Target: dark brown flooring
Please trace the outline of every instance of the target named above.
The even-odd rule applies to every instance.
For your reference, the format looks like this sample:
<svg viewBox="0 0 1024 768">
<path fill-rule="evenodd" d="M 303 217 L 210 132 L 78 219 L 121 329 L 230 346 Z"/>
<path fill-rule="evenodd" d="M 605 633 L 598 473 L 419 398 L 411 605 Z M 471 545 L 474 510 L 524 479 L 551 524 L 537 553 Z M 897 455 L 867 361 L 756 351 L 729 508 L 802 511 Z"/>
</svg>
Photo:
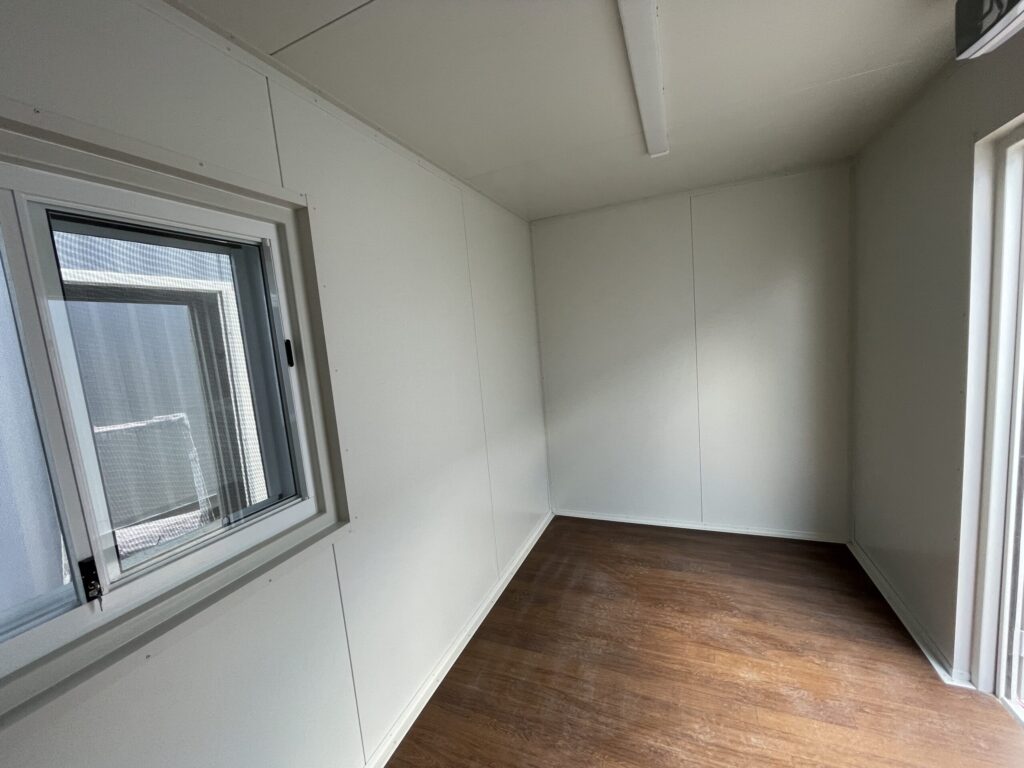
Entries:
<svg viewBox="0 0 1024 768">
<path fill-rule="evenodd" d="M 649 768 L 707 766 L 1024 766 L 1024 730 L 993 698 L 943 684 L 844 546 L 556 518 L 447 676 L 388 765 L 394 768 L 433 766 Z"/>
</svg>

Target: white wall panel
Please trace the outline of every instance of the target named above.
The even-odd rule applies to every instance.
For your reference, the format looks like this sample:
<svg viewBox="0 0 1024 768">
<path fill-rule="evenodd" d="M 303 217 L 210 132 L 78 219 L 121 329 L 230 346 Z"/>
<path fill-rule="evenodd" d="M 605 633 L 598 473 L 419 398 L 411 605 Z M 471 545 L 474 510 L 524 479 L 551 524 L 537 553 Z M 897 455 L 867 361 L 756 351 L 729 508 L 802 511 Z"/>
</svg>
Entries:
<svg viewBox="0 0 1024 768">
<path fill-rule="evenodd" d="M 767 529 L 846 542 L 848 531 L 847 477 L 849 170 L 841 167 L 728 187 L 693 197 L 693 221 L 704 521 L 716 527 Z"/>
<path fill-rule="evenodd" d="M 688 197 L 675 196 L 535 222 L 533 232 L 551 475 L 552 504 L 558 511 L 671 523 L 700 522 L 700 489 L 692 275 Z"/>
<path fill-rule="evenodd" d="M 352 768 L 363 765 L 351 675 L 345 645 L 345 628 L 330 545 L 321 544 L 284 564 L 145 645 L 70 691 L 0 732 L 0 763 L 11 768 L 55 768 L 60 765 L 87 768 L 180 768 L 184 766 L 217 766 L 221 768 Z"/>
<path fill-rule="evenodd" d="M 694 195 L 677 195 L 537 222 L 533 225 L 553 506 L 563 512 L 619 519 L 846 541 L 848 530 L 847 476 L 849 169 L 842 167 L 741 184 Z"/>
<path fill-rule="evenodd" d="M 497 572 L 469 274 L 459 189 L 281 87 L 273 86 L 272 96 L 286 186 L 309 193 L 314 210 L 313 236 L 352 521 L 337 547 L 364 741 L 368 755 L 374 751 L 494 585 Z"/>
<path fill-rule="evenodd" d="M 320 545 L 314 567 L 304 554 L 289 562 L 303 573 L 278 590 L 277 581 L 244 588 L 245 610 L 230 597 L 150 644 L 152 660 L 134 653 L 0 732 L 0 753 L 21 768 L 43 765 L 135 765 L 141 756 L 152 765 L 347 766 L 382 758 L 434 681 L 548 514 L 546 464 L 528 226 L 347 117 L 316 107 L 299 85 L 273 86 L 286 187 L 310 194 L 313 237 L 352 522 L 332 539 L 339 571 Z M 153 162 L 163 162 L 272 195 L 281 183 L 265 66 L 171 10 L 150 1 L 86 0 L 70 4 L 0 0 L 0 115 Z M 340 575 L 352 652 L 350 671 L 338 584 Z"/>
<path fill-rule="evenodd" d="M 866 147 L 855 167 L 855 338 L 853 490 L 854 539 L 885 579 L 926 645 L 961 680 L 968 674 L 970 619 L 968 614 L 962 644 L 957 636 L 956 615 L 959 600 L 958 589 L 962 506 L 977 509 L 978 499 L 962 498 L 963 483 L 974 160 L 974 143 L 1024 112 L 1024 36 L 1019 35 L 995 52 L 957 67 L 938 80 L 893 124 Z"/>
<path fill-rule="evenodd" d="M 463 201 L 473 294 L 496 541 L 499 569 L 504 571 L 529 536 L 549 512 L 547 454 L 542 399 L 531 246 L 529 225 L 478 194 L 466 194 Z"/>
<path fill-rule="evenodd" d="M 226 169 L 269 184 L 280 184 L 266 78 L 214 47 L 137 4 L 124 0 L 32 0 L 0 0 L 0 97 L 89 126 Z"/>
</svg>

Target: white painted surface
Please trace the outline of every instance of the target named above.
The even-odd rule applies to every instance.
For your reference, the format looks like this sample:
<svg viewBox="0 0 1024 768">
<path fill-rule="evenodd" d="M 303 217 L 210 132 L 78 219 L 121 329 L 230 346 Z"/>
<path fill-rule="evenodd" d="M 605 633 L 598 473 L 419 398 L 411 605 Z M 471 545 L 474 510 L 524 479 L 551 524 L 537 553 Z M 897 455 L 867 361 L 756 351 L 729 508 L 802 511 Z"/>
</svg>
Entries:
<svg viewBox="0 0 1024 768">
<path fill-rule="evenodd" d="M 14 768 L 50 768 L 75 765 L 84 768 L 126 768 L 143 764 L 151 768 L 178 768 L 182 766 L 352 768 L 363 764 L 334 563 L 330 546 L 320 544 L 196 615 L 0 733 L 2 764 Z"/>
<path fill-rule="evenodd" d="M 505 570 L 524 540 L 549 512 L 546 437 L 543 410 L 531 246 L 529 225 L 477 194 L 464 194 L 464 208 L 472 287 L 494 515 L 495 537 L 499 570 Z"/>
<path fill-rule="evenodd" d="M 335 392 L 352 524 L 337 546 L 365 749 L 371 754 L 498 577 L 470 281 L 460 190 L 369 138 L 354 133 L 318 107 L 275 85 L 272 92 L 285 183 L 310 192 L 322 295 L 333 387 Z"/>
<path fill-rule="evenodd" d="M 953 55 L 953 0 L 793 0 L 734 4 L 710 0 L 660 2 L 659 23 L 671 154 L 655 163 L 647 158 L 615 2 L 588 0 L 377 0 L 283 51 L 278 59 L 357 113 L 523 217 L 533 219 L 814 165 L 851 156 Z M 313 6 L 349 6 L 348 0 L 289 3 L 183 0 L 244 37 L 287 25 L 284 8 L 301 18 Z M 326 13 L 304 22 L 310 32 Z"/>
<path fill-rule="evenodd" d="M 554 517 L 548 513 L 529 534 L 513 557 L 505 571 L 441 657 L 413 698 L 390 728 L 381 744 L 367 758 L 367 768 L 385 768 L 388 761 L 449 671 L 505 588 Z"/>
<path fill-rule="evenodd" d="M 534 223 L 533 234 L 553 504 L 556 509 L 652 520 L 700 520 L 700 479 L 692 275 L 688 196 L 675 196 Z"/>
<path fill-rule="evenodd" d="M 270 54 L 364 4 L 367 0 L 290 0 L 286 3 L 279 0 L 200 0 L 196 2 L 187 1 L 179 4 L 193 8 L 212 22 L 251 44 L 262 53 Z"/>
<path fill-rule="evenodd" d="M 729 187 L 693 197 L 693 221 L 704 522 L 731 527 L 772 527 L 789 532 L 815 534 L 845 542 L 848 534 L 847 484 L 849 199 L 849 170 L 845 166 Z"/>
<path fill-rule="evenodd" d="M 961 508 L 976 510 L 978 498 L 962 499 L 965 441 L 972 194 L 975 142 L 1024 112 L 1024 38 L 1019 36 L 991 55 L 953 67 L 862 152 L 855 169 L 855 337 L 853 391 L 854 435 L 852 499 L 855 542 L 867 553 L 922 631 L 929 646 L 956 679 L 969 675 L 970 616 L 957 623 L 957 606 L 970 598 L 958 593 L 958 564 L 961 540 L 977 540 L 977 530 L 962 531 Z"/>
<path fill-rule="evenodd" d="M 0 96 L 47 113 L 55 113 L 85 126 L 103 129 L 123 139 L 156 147 L 271 184 L 280 184 L 265 77 L 130 0 L 76 0 L 73 4 L 56 0 L 0 0 Z M 80 139 L 92 137 L 83 129 Z"/>
<path fill-rule="evenodd" d="M 556 512 L 648 522 L 841 541 L 847 540 L 847 377 L 848 169 L 839 167 L 729 187 L 693 196 L 690 232 L 691 196 L 677 195 L 537 222 L 533 225 L 553 503 Z"/>
<path fill-rule="evenodd" d="M 540 152 L 553 162 L 610 135 L 629 137 L 630 147 L 646 160 L 616 4 L 589 0 L 546 1 L 462 0 L 377 0 L 338 23 L 326 28 L 282 52 L 276 59 L 340 100 L 347 108 L 393 135 L 461 179 L 466 180 L 524 218 L 533 219 L 542 211 L 513 205 L 482 177 Z M 369 79 L 356 75 L 356 70 L 374 73 Z"/>
<path fill-rule="evenodd" d="M 848 542 L 848 548 L 878 590 L 883 596 L 919 647 L 940 678 L 948 685 L 959 685 L 963 684 L 951 677 L 944 661 L 934 653 L 934 648 L 926 632 L 883 574 L 862 548 L 855 542 Z"/>
<path fill-rule="evenodd" d="M 216 647 L 218 661 L 236 644 L 235 627 L 258 636 L 254 646 L 287 654 L 292 633 L 308 634 L 269 673 L 242 652 L 247 678 L 228 662 L 224 677 L 193 661 L 202 654 L 175 630 L 154 641 L 166 658 L 153 679 L 134 653 L 0 732 L 0 754 L 33 757 L 23 765 L 135 765 L 141 753 L 153 765 L 362 765 L 363 755 L 378 763 L 398 739 L 548 520 L 547 483 L 528 226 L 332 107 L 323 111 L 309 101 L 312 95 L 190 20 L 153 0 L 84 0 L 80 8 L 3 0 L 1 115 L 154 161 L 170 156 L 179 167 L 233 183 L 296 198 L 279 187 L 278 138 L 287 186 L 311 196 L 314 258 L 320 282 L 331 373 L 353 523 L 333 538 L 339 574 L 307 551 L 287 563 L 307 574 L 281 595 L 272 584 L 245 586 L 260 620 L 240 615 L 226 599 L 204 611 L 202 645 Z M 190 700 L 191 690 L 204 698 L 192 709 L 205 720 L 190 737 L 185 712 L 175 712 L 157 727 L 125 735 L 109 715 L 131 706 L 125 724 Z M 280 713 L 280 704 L 318 707 L 311 720 Z M 18 99 L 26 95 L 46 100 L 38 122 Z M 78 734 L 73 762 L 54 728 Z M 274 81 L 275 135 L 266 75 Z M 251 730 L 230 718 L 241 712 L 251 717 Z M 345 618 L 355 682 L 348 673 Z"/>
</svg>

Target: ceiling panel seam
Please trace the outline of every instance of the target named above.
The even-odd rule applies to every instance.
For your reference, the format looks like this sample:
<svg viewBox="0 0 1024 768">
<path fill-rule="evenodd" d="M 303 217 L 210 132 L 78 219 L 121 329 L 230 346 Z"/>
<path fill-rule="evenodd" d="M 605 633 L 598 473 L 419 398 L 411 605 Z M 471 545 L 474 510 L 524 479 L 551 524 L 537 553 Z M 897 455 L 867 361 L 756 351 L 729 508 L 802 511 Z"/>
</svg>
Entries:
<svg viewBox="0 0 1024 768">
<path fill-rule="evenodd" d="M 326 28 L 342 20 L 374 2 L 376 0 L 366 0 L 363 3 L 349 10 L 291 41 L 271 52 L 269 56 L 275 56 L 290 47 L 308 38 Z"/>
</svg>

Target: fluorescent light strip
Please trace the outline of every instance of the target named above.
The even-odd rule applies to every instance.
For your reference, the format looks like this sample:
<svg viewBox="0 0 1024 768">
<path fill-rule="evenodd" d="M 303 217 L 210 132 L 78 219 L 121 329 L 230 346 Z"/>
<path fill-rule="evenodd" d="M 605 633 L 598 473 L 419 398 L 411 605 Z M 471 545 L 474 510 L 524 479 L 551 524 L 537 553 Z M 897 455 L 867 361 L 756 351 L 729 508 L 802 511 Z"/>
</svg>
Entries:
<svg viewBox="0 0 1024 768">
<path fill-rule="evenodd" d="M 664 83 L 658 29 L 657 0 L 618 0 L 619 12 L 639 111 L 648 153 L 651 157 L 658 157 L 669 153 L 664 95 Z"/>
</svg>

